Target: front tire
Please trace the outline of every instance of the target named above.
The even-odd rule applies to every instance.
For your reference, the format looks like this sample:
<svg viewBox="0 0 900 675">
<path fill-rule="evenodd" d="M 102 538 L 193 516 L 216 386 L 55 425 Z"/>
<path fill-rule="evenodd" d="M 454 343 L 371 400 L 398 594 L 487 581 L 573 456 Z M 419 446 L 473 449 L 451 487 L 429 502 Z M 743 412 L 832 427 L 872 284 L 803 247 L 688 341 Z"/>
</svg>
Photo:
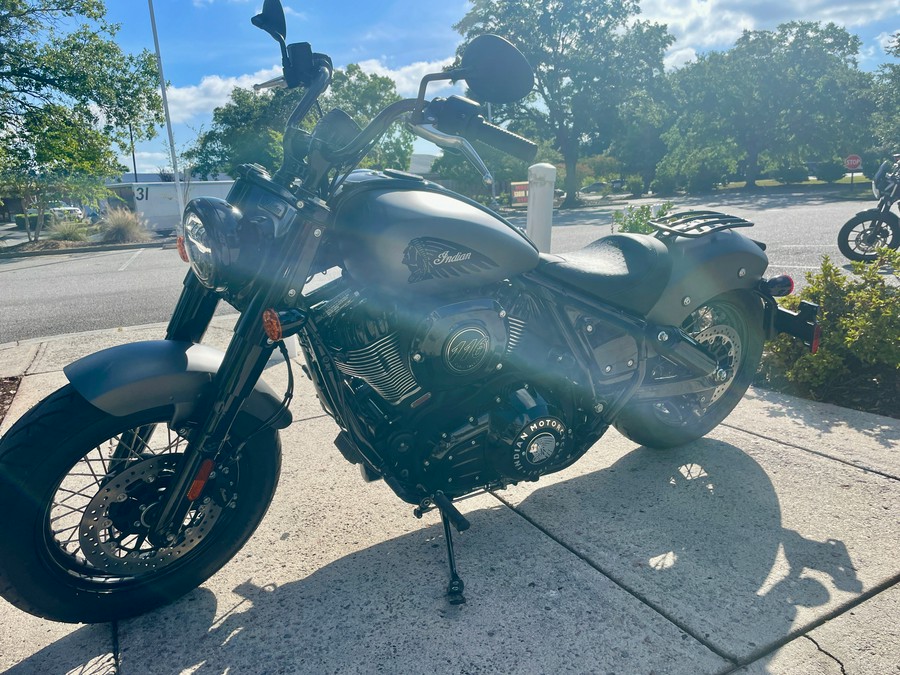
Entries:
<svg viewBox="0 0 900 675">
<path fill-rule="evenodd" d="M 682 324 L 682 330 L 706 346 L 718 358 L 719 366 L 730 373 L 729 379 L 713 389 L 659 400 L 630 403 L 623 409 L 614 424 L 618 431 L 631 440 L 650 448 L 665 449 L 680 446 L 702 437 L 724 420 L 741 399 L 752 381 L 761 358 L 764 338 L 762 300 L 751 291 L 734 291 L 716 297 L 695 310 Z M 678 368 L 662 357 L 654 357 L 648 365 L 647 381 L 662 380 L 678 375 Z"/>
<path fill-rule="evenodd" d="M 259 421 L 238 418 L 230 442 L 236 447 L 247 441 L 233 461 L 219 465 L 200 498 L 191 505 L 178 536 L 166 545 L 153 544 L 147 537 L 153 509 L 158 507 L 186 445 L 185 439 L 167 424 L 172 408 L 143 410 L 115 418 L 90 404 L 69 384 L 42 401 L 17 422 L 0 441 L 0 511 L 5 517 L 0 533 L 0 595 L 25 612 L 57 621 L 92 623 L 112 621 L 138 615 L 175 600 L 205 581 L 237 553 L 259 524 L 273 496 L 280 468 L 280 445 L 277 432 L 269 428 L 257 433 Z M 132 432 L 151 430 L 152 434 L 138 445 Z"/>
<path fill-rule="evenodd" d="M 853 261 L 871 262 L 877 258 L 877 248 L 882 247 L 897 249 L 900 245 L 900 220 L 892 213 L 885 213 L 875 210 L 871 210 L 858 214 L 845 223 L 838 235 L 838 245 L 841 252 L 845 257 Z"/>
</svg>

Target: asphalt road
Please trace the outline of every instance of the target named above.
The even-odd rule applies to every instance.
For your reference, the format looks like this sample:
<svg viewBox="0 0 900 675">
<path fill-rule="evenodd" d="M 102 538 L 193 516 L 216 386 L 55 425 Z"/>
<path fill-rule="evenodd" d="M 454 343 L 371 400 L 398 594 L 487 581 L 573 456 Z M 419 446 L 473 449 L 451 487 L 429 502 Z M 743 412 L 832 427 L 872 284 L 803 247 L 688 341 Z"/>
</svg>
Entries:
<svg viewBox="0 0 900 675">
<path fill-rule="evenodd" d="M 177 300 L 187 268 L 173 249 L 138 249 L 113 252 L 87 253 L 0 260 L 0 343 L 85 331 L 166 321 Z M 785 194 L 774 196 L 732 195 L 715 203 L 699 200 L 679 199 L 678 207 L 711 208 L 747 218 L 755 223 L 755 228 L 743 231 L 753 238 L 767 243 L 771 274 L 790 274 L 801 286 L 805 272 L 818 269 L 822 256 L 827 255 L 840 266 L 850 267 L 837 250 L 836 237 L 841 225 L 856 212 L 874 206 L 874 201 L 842 201 L 826 195 Z M 612 213 L 625 207 L 624 203 L 557 213 L 554 222 L 552 250 L 556 252 L 574 250 L 611 231 Z M 524 225 L 525 216 L 515 216 L 513 222 Z M 234 311 L 225 306 L 221 311 Z"/>
</svg>

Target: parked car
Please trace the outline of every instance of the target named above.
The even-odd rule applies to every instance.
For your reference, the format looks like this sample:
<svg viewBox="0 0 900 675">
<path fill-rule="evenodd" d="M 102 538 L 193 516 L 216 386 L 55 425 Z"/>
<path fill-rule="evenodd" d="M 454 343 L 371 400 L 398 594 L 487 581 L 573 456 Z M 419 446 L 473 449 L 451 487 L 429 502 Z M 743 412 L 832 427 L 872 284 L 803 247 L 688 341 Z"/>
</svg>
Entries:
<svg viewBox="0 0 900 675">
<path fill-rule="evenodd" d="M 602 192 L 607 186 L 606 182 L 598 181 L 581 188 L 580 192 L 588 194 Z"/>
</svg>

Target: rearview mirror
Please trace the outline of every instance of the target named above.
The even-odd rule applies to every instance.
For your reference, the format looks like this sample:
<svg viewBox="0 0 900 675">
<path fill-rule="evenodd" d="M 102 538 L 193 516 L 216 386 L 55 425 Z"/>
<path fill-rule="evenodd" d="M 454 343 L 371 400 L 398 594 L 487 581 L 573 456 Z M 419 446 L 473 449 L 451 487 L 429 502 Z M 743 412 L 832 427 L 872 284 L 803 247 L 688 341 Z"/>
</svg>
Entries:
<svg viewBox="0 0 900 675">
<path fill-rule="evenodd" d="M 265 0 L 260 14 L 252 17 L 251 22 L 254 26 L 260 28 L 270 34 L 283 48 L 286 38 L 286 24 L 284 12 L 280 0 Z"/>
<path fill-rule="evenodd" d="M 461 79 L 465 80 L 473 96 L 483 102 L 498 103 L 511 103 L 521 100 L 531 92 L 534 86 L 534 74 L 530 65 L 522 53 L 508 41 L 500 36 L 488 34 L 479 36 L 472 40 L 464 50 L 458 71 Z"/>
</svg>

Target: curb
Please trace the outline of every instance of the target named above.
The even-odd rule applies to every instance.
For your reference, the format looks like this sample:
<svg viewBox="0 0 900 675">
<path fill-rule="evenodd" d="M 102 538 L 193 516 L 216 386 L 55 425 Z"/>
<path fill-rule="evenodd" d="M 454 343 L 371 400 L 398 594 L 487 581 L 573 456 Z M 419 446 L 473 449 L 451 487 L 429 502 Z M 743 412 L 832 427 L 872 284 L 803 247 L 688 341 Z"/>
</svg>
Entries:
<svg viewBox="0 0 900 675">
<path fill-rule="evenodd" d="M 37 251 L 24 251 L 4 252 L 0 251 L 0 260 L 29 257 L 35 257 L 49 255 L 63 255 L 77 253 L 88 253 L 108 251 L 116 251 L 147 248 L 175 248 L 175 243 L 174 239 L 167 238 L 167 239 L 149 242 L 78 247 L 58 249 L 52 249 Z"/>
</svg>

